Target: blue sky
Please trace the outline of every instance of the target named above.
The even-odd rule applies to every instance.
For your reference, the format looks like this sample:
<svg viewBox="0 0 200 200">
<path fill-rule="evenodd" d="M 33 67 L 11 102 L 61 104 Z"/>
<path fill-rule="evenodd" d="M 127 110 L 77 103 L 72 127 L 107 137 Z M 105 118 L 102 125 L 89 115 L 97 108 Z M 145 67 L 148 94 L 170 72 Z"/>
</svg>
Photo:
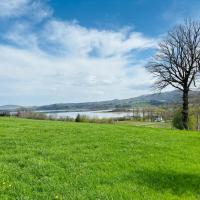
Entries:
<svg viewBox="0 0 200 200">
<path fill-rule="evenodd" d="M 115 29 L 125 26 L 133 26 L 136 30 L 141 32 L 146 33 L 151 36 L 156 36 L 168 30 L 173 22 L 175 16 L 175 20 L 177 20 L 191 15 L 191 17 L 200 4 L 198 0 L 189 1 L 187 0 L 126 0 L 72 0 L 74 1 L 66 0 L 50 0 L 51 4 L 54 9 L 54 14 L 58 17 L 62 19 L 70 20 L 77 19 L 81 25 L 88 27 Z"/>
<path fill-rule="evenodd" d="M 90 0 L 80 1 L 81 0 L 70 1 L 63 0 L 59 1 L 52 1 L 52 5 L 54 6 L 56 15 L 63 19 L 73 20 L 75 14 L 77 19 L 83 26 L 90 27 L 114 29 L 119 28 L 123 26 L 133 26 L 137 27 L 140 31 L 144 32 L 148 31 L 148 33 L 153 35 L 159 33 L 159 27 L 155 25 L 162 22 L 162 21 L 159 15 L 155 15 L 155 12 L 159 11 L 161 13 L 165 11 L 167 1 L 155 1 L 158 6 L 152 6 L 152 3 L 149 1 L 143 2 L 145 1 L 137 1 L 109 0 L 105 1 L 99 0 L 94 1 Z"/>
<path fill-rule="evenodd" d="M 152 92 L 151 87 L 153 80 L 151 76 L 145 71 L 144 66 L 154 54 L 158 43 L 170 28 L 176 24 L 183 22 L 184 18 L 189 17 L 195 19 L 199 19 L 200 2 L 197 0 L 167 0 L 163 1 L 159 0 L 9 0 L 0 2 L 0 105 L 7 104 L 34 105 L 39 105 L 60 102 L 73 102 L 96 101 L 111 99 L 119 99 L 132 97 Z"/>
</svg>

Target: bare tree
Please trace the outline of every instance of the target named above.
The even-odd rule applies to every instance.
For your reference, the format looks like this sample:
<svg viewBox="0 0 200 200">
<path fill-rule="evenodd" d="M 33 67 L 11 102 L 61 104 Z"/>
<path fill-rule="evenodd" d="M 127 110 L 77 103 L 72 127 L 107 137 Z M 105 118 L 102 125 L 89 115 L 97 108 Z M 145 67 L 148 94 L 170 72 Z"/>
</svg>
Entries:
<svg viewBox="0 0 200 200">
<path fill-rule="evenodd" d="M 170 85 L 182 91 L 183 104 L 182 107 L 182 121 L 184 129 L 188 129 L 188 122 L 189 104 L 188 99 L 189 91 L 193 86 L 196 87 L 196 83 L 200 70 L 200 21 L 185 20 L 184 24 L 176 26 L 169 32 L 167 36 L 159 45 L 158 51 L 153 60 L 147 64 L 146 69 L 156 77 L 156 80 L 154 85 L 157 89 L 161 90 Z"/>
</svg>

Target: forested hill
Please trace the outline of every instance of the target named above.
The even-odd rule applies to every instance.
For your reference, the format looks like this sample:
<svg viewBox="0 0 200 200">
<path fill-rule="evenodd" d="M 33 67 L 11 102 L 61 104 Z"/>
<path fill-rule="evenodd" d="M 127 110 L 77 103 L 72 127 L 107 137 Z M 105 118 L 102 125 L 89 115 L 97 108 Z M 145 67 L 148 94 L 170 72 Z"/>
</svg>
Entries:
<svg viewBox="0 0 200 200">
<path fill-rule="evenodd" d="M 37 110 L 75 110 L 97 110 L 126 108 L 131 108 L 135 106 L 157 106 L 175 104 L 180 104 L 181 102 L 181 92 L 176 90 L 177 91 L 166 92 L 147 95 L 143 95 L 138 97 L 126 99 L 118 100 L 118 99 L 107 101 L 94 102 L 78 103 L 65 103 L 48 105 L 37 107 Z M 191 92 L 190 94 L 192 97 L 196 97 L 199 93 L 195 92 Z"/>
<path fill-rule="evenodd" d="M 62 103 L 47 105 L 35 107 L 32 107 L 33 110 L 64 110 L 68 111 L 93 110 L 98 110 L 115 109 L 126 108 L 130 108 L 138 106 L 140 107 L 151 106 L 158 106 L 176 104 L 180 104 L 181 102 L 181 92 L 176 90 L 175 91 L 159 93 L 147 95 L 143 95 L 138 97 L 126 99 L 119 100 L 117 99 L 113 100 L 96 102 L 74 103 Z M 0 110 L 16 110 L 26 108 L 22 106 L 5 105 L 7 106 L 0 106 Z M 200 96 L 200 93 L 192 91 L 190 94 L 191 100 L 198 100 Z M 30 106 L 29 109 L 31 108 Z"/>
</svg>

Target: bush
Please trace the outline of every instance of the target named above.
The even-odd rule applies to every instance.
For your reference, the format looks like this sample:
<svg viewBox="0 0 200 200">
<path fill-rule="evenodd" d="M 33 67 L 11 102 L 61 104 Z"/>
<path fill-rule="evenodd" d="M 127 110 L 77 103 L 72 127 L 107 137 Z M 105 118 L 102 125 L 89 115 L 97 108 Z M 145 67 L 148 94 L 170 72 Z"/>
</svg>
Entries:
<svg viewBox="0 0 200 200">
<path fill-rule="evenodd" d="M 172 121 L 172 125 L 173 127 L 178 129 L 183 130 L 184 128 L 182 120 L 182 110 L 179 109 L 175 114 Z M 194 115 L 190 113 L 189 116 L 188 126 L 189 130 L 195 130 L 196 128 L 196 120 Z"/>
<path fill-rule="evenodd" d="M 75 122 L 81 122 L 81 118 L 80 114 L 78 114 L 75 120 Z"/>
<path fill-rule="evenodd" d="M 174 115 L 173 119 L 172 120 L 172 125 L 173 127 L 181 130 L 184 129 L 183 123 L 182 120 L 182 114 L 181 110 L 178 110 Z"/>
<path fill-rule="evenodd" d="M 65 117 L 53 118 L 50 116 L 49 115 L 50 120 L 60 121 L 73 122 L 75 121 L 75 119 L 67 116 Z"/>
<path fill-rule="evenodd" d="M 114 121 L 114 119 L 110 118 L 103 118 L 93 117 L 89 117 L 86 115 L 82 115 L 78 114 L 75 120 L 75 122 L 79 122 L 94 123 L 113 123 Z"/>
<path fill-rule="evenodd" d="M 6 111 L 2 111 L 4 112 L 0 112 L 0 116 L 3 117 L 9 117 L 10 115 L 10 113 Z"/>
<path fill-rule="evenodd" d="M 24 112 L 19 112 L 17 113 L 17 117 L 31 119 L 45 120 L 48 119 L 48 116 L 43 113 L 28 111 L 22 111 Z"/>
<path fill-rule="evenodd" d="M 74 119 L 67 116 L 65 117 L 58 117 L 55 115 L 56 116 L 52 115 L 48 115 L 44 113 L 39 112 L 27 111 L 21 111 L 17 112 L 17 114 L 13 115 L 20 118 L 32 119 L 45 120 L 60 121 L 74 122 Z"/>
<path fill-rule="evenodd" d="M 196 119 L 195 115 L 190 114 L 189 118 L 189 122 L 188 125 L 190 130 L 196 130 Z"/>
<path fill-rule="evenodd" d="M 90 118 L 85 115 L 82 115 L 78 114 L 75 120 L 75 122 L 89 122 L 90 120 Z"/>
</svg>

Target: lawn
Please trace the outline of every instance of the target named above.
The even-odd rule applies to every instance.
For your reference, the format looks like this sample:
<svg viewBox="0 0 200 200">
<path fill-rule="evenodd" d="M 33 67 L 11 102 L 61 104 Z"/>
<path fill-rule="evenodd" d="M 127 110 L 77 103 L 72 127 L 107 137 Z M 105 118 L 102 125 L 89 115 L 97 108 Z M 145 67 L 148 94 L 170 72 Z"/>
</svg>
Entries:
<svg viewBox="0 0 200 200">
<path fill-rule="evenodd" d="M 188 132 L 155 128 L 135 127 L 128 125 L 121 125 L 73 123 L 16 119 L 0 118 L 0 199 L 18 199 L 22 200 L 35 199 L 39 200 L 58 199 L 75 200 L 89 199 L 93 200 L 98 199 L 106 200 L 131 199 L 135 200 L 140 199 L 157 200 L 168 199 L 182 199 L 187 200 L 200 199 L 200 134 L 195 132 Z"/>
<path fill-rule="evenodd" d="M 130 121 L 120 121 L 116 123 L 123 124 L 127 124 L 127 125 L 129 124 L 130 125 L 143 127 L 158 128 L 164 128 L 171 129 L 173 128 L 171 122 L 146 122 L 138 121 L 134 121 L 128 120 Z"/>
</svg>

